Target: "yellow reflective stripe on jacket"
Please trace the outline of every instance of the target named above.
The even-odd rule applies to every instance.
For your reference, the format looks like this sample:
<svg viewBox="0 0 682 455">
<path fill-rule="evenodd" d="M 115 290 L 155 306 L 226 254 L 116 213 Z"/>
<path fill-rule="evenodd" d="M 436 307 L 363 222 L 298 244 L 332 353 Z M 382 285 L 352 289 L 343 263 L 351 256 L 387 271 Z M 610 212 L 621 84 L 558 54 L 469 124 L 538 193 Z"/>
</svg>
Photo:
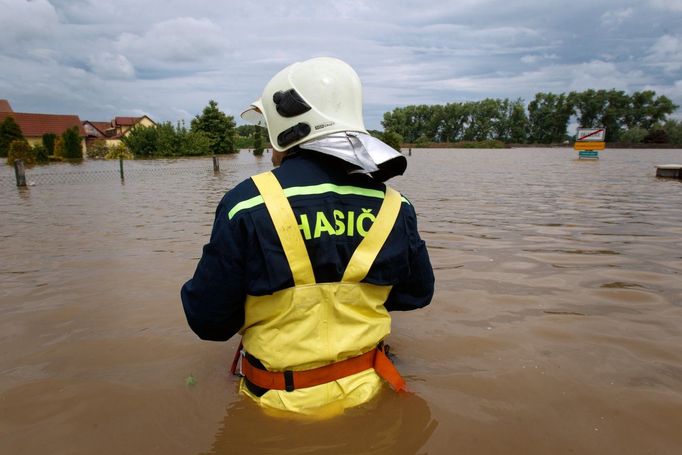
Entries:
<svg viewBox="0 0 682 455">
<path fill-rule="evenodd" d="M 287 198 L 296 196 L 315 195 L 330 193 L 334 193 L 340 195 L 354 195 L 382 199 L 384 198 L 384 191 L 376 190 L 359 187 L 343 185 L 337 185 L 328 183 L 309 186 L 291 187 L 283 189 Z M 230 220 L 240 211 L 255 207 L 263 203 L 263 199 L 260 194 L 239 202 L 230 209 L 227 216 Z M 401 200 L 409 205 L 410 203 L 406 198 L 401 196 Z"/>
<path fill-rule="evenodd" d="M 386 185 L 386 195 L 376 218 L 368 233 L 354 252 L 342 278 L 342 282 L 359 282 L 363 280 L 367 274 L 376 257 L 386 241 L 394 225 L 401 207 L 401 198 L 399 193 Z"/>
<path fill-rule="evenodd" d="M 293 211 L 276 177 L 270 171 L 251 177 L 262 196 L 275 227 L 292 272 L 295 285 L 315 284 L 315 278 L 311 263 Z"/>
</svg>

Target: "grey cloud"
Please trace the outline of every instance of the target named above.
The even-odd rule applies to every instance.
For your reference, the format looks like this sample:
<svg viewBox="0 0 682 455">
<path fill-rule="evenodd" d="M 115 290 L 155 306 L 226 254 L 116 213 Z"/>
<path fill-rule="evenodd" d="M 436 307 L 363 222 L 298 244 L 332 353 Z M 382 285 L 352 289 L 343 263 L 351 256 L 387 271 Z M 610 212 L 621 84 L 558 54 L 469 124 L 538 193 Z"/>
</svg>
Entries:
<svg viewBox="0 0 682 455">
<path fill-rule="evenodd" d="M 568 3 L 525 0 L 514 2 L 496 0 L 388 1 L 244 1 L 165 0 L 103 2 L 84 0 L 1 0 L 0 31 L 0 98 L 8 98 L 18 110 L 77 113 L 84 118 L 104 120 L 112 116 L 147 112 L 159 121 L 189 119 L 203 108 L 209 99 L 216 99 L 224 112 L 234 115 L 259 95 L 270 77 L 291 62 L 325 54 L 342 58 L 355 67 L 364 83 L 367 127 L 378 128 L 382 113 L 404 104 L 439 103 L 497 97 L 530 99 L 538 91 L 562 92 L 587 88 L 616 88 L 636 91 L 650 86 L 682 105 L 682 75 L 679 24 L 682 20 L 680 1 L 648 0 L 578 0 Z"/>
<path fill-rule="evenodd" d="M 21 51 L 28 44 L 50 37 L 58 27 L 58 15 L 50 3 L 45 0 L 37 0 L 29 2 L 24 0 L 0 0 L 0 27 L 1 33 L 0 50 L 5 53 L 10 53 L 14 51 Z"/>
</svg>

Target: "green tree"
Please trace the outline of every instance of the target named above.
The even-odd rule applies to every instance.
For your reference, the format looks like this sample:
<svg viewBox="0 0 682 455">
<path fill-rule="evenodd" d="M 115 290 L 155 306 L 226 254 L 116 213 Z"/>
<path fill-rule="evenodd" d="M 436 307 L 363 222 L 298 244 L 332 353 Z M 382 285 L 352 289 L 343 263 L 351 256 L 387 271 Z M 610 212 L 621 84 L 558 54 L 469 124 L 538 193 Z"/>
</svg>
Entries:
<svg viewBox="0 0 682 455">
<path fill-rule="evenodd" d="M 243 137 L 249 137 L 253 135 L 257 130 L 257 128 L 261 128 L 256 125 L 252 125 L 248 124 L 249 125 L 241 125 L 237 127 L 236 128 L 236 134 Z"/>
<path fill-rule="evenodd" d="M 57 137 L 57 135 L 53 133 L 45 133 L 42 137 L 42 143 L 46 150 L 48 155 L 54 155 L 55 146 L 55 142 Z"/>
<path fill-rule="evenodd" d="M 523 100 L 519 98 L 515 101 L 511 103 L 511 111 L 509 116 L 510 128 L 510 133 L 509 142 L 519 144 L 527 142 L 528 119 Z"/>
<path fill-rule="evenodd" d="M 469 120 L 470 106 L 469 104 L 456 103 L 449 103 L 444 106 L 441 114 L 440 129 L 440 135 L 443 142 L 455 142 L 462 139 L 467 124 Z"/>
<path fill-rule="evenodd" d="M 27 165 L 31 165 L 35 163 L 36 159 L 34 151 L 24 138 L 15 140 L 10 143 L 9 150 L 7 158 L 7 164 L 13 165 L 16 160 L 21 160 Z"/>
<path fill-rule="evenodd" d="M 174 156 L 182 154 L 182 144 L 187 134 L 187 130 L 182 124 L 178 123 L 177 128 L 173 126 L 170 122 L 164 122 L 156 125 L 156 138 L 155 151 L 151 154 L 159 156 Z"/>
<path fill-rule="evenodd" d="M 652 144 L 665 144 L 671 142 L 665 130 L 661 128 L 654 128 L 648 133 L 646 137 L 643 138 L 642 142 Z"/>
<path fill-rule="evenodd" d="M 35 158 L 35 162 L 41 164 L 49 162 L 49 156 L 46 148 L 41 144 L 36 144 L 32 146 L 33 154 Z"/>
<path fill-rule="evenodd" d="M 391 147 L 398 151 L 401 151 L 401 146 L 403 142 L 403 137 L 399 134 L 395 132 L 391 131 L 384 132 L 381 140 Z"/>
<path fill-rule="evenodd" d="M 10 144 L 16 140 L 23 140 L 24 137 L 20 127 L 15 121 L 13 117 L 9 116 L 0 124 L 0 157 L 7 157 L 9 152 Z"/>
<path fill-rule="evenodd" d="M 649 130 L 660 122 L 665 121 L 666 117 L 674 112 L 679 106 L 675 105 L 670 99 L 664 96 L 657 97 L 654 91 L 648 90 L 640 92 L 635 92 L 630 96 L 628 109 L 624 117 L 624 122 L 628 128 L 639 127 Z"/>
<path fill-rule="evenodd" d="M 579 126 L 587 128 L 594 128 L 603 126 L 602 119 L 607 108 L 608 101 L 605 90 L 596 91 L 591 89 L 581 92 L 571 92 L 569 95 L 569 100 L 575 109 Z"/>
<path fill-rule="evenodd" d="M 126 135 L 121 138 L 121 142 L 136 156 L 143 157 L 151 157 L 157 153 L 158 135 L 157 127 L 148 127 L 138 124 L 131 129 Z"/>
<path fill-rule="evenodd" d="M 253 144 L 254 144 L 253 154 L 257 156 L 261 156 L 263 153 L 264 149 L 263 144 L 263 140 L 262 136 L 261 129 L 260 127 L 255 127 L 254 133 L 254 140 Z"/>
<path fill-rule="evenodd" d="M 605 142 L 614 142 L 619 140 L 625 121 L 625 117 L 630 101 L 629 97 L 625 92 L 612 89 L 606 92 L 607 106 L 601 120 L 601 126 L 606 128 Z"/>
<path fill-rule="evenodd" d="M 79 128 L 74 126 L 74 127 L 68 129 L 62 133 L 62 138 L 64 149 L 63 153 L 63 157 L 69 159 L 83 159 L 82 150 L 82 143 L 81 138 L 79 132 Z"/>
<path fill-rule="evenodd" d="M 211 140 L 211 145 L 210 149 L 213 154 L 226 153 L 232 153 L 236 152 L 235 145 L 235 124 L 233 116 L 228 116 L 218 109 L 218 104 L 214 100 L 210 100 L 208 105 L 204 108 L 202 114 L 195 117 L 191 122 L 191 131 L 195 132 L 200 131 L 206 133 Z"/>
<path fill-rule="evenodd" d="M 530 102 L 528 106 L 529 136 L 529 141 L 533 143 L 555 143 L 564 141 L 566 136 L 566 129 L 570 118 L 574 111 L 572 103 L 565 94 L 561 94 L 543 93 L 541 92 L 536 94 L 534 100 Z"/>
<path fill-rule="evenodd" d="M 682 145 L 682 121 L 677 121 L 671 119 L 666 122 L 663 126 L 663 128 L 667 134 L 671 144 Z"/>
<path fill-rule="evenodd" d="M 632 144 L 636 144 L 641 143 L 648 134 L 648 130 L 638 127 L 634 127 L 629 129 L 628 129 L 621 132 L 619 140 L 621 142 Z"/>
<path fill-rule="evenodd" d="M 193 131 L 187 131 L 183 137 L 181 149 L 181 155 L 188 156 L 211 155 L 211 140 L 209 136 L 202 131 L 191 132 Z"/>
<path fill-rule="evenodd" d="M 384 114 L 384 118 L 381 123 L 385 131 L 391 131 L 396 133 L 403 137 L 406 142 L 414 143 L 423 134 L 427 136 L 431 142 L 437 134 L 437 124 L 434 120 L 433 115 L 434 112 L 431 106 L 423 105 L 410 105 L 402 108 L 397 108 L 390 112 Z"/>
</svg>

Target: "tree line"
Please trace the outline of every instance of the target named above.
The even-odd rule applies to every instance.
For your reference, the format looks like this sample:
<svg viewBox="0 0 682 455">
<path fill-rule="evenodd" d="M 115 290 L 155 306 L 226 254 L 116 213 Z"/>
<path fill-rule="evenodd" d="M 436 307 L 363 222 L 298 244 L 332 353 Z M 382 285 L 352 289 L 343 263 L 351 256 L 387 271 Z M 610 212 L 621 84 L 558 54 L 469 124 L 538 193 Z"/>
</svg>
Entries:
<svg viewBox="0 0 682 455">
<path fill-rule="evenodd" d="M 619 90 L 591 90 L 558 94 L 539 92 L 527 106 L 522 98 L 513 100 L 487 98 L 481 101 L 459 102 L 431 105 L 409 105 L 384 113 L 382 124 L 384 131 L 373 130 L 369 132 L 398 150 L 403 143 L 415 144 L 467 142 L 489 144 L 546 144 L 570 141 L 573 135 L 566 132 L 572 118 L 582 127 L 606 127 L 606 142 L 623 142 L 632 144 L 641 142 L 682 144 L 682 122 L 667 118 L 679 107 L 665 96 L 658 96 L 651 89 L 628 94 Z M 189 128 L 182 122 L 175 123 L 165 122 L 152 127 L 134 126 L 121 140 L 123 146 L 107 147 L 103 140 L 88 145 L 88 156 L 97 158 L 189 156 L 233 153 L 242 148 L 253 149 L 253 154 L 260 155 L 268 144 L 266 128 L 249 125 L 236 126 L 234 118 L 221 111 L 214 100 L 210 100 L 201 113 L 192 119 Z M 29 145 L 15 121 L 9 116 L 0 125 L 0 157 L 7 157 L 10 163 L 17 159 L 22 159 L 29 164 L 57 159 L 82 159 L 82 153 L 78 128 L 73 128 L 58 136 L 49 133 L 43 137 L 42 144 Z"/>
<path fill-rule="evenodd" d="M 399 134 L 405 143 L 449 143 L 463 141 L 479 141 L 494 140 L 516 144 L 532 143 L 545 144 L 565 142 L 573 137 L 566 132 L 569 122 L 573 116 L 581 127 L 606 127 L 606 142 L 641 142 L 648 135 L 653 134 L 657 140 L 651 142 L 665 142 L 671 138 L 661 137 L 660 130 L 666 133 L 665 126 L 672 130 L 680 126 L 678 122 L 665 120 L 679 107 L 665 96 L 656 96 L 655 91 L 649 90 L 629 94 L 619 90 L 591 90 L 557 94 L 540 92 L 525 106 L 524 100 L 495 99 L 487 98 L 481 101 L 448 103 L 443 105 L 410 105 L 398 108 L 384 114 L 382 125 L 385 131 Z"/>
</svg>

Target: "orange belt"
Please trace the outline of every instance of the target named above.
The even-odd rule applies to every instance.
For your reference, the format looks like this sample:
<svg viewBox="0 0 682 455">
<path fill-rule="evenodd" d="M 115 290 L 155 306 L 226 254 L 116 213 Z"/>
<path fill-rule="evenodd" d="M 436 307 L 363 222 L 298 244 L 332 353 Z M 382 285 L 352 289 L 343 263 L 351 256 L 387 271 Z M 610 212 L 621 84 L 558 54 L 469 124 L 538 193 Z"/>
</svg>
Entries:
<svg viewBox="0 0 682 455">
<path fill-rule="evenodd" d="M 395 391 L 406 391 L 406 383 L 387 355 L 383 344 L 365 354 L 313 369 L 298 371 L 287 370 L 282 372 L 272 372 L 253 366 L 245 357 L 241 349 L 241 343 L 232 365 L 232 374 L 236 372 L 237 363 L 241 356 L 241 373 L 253 384 L 259 387 L 267 389 L 292 391 L 298 389 L 319 385 L 333 381 L 373 368 L 379 376 L 388 382 Z"/>
</svg>

